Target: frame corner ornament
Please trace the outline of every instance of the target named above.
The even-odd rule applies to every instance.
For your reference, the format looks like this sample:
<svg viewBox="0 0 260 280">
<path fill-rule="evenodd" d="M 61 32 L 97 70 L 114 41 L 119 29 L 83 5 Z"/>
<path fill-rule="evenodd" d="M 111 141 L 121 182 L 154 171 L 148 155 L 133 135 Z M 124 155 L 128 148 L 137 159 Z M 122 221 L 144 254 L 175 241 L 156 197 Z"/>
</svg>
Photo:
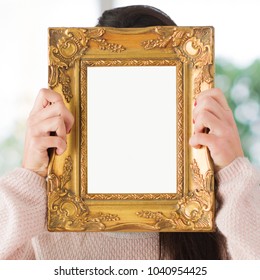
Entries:
<svg viewBox="0 0 260 280">
<path fill-rule="evenodd" d="M 67 103 L 71 103 L 70 102 L 73 96 L 72 92 L 70 75 L 68 74 L 68 70 L 74 66 L 76 61 L 90 49 L 91 42 L 95 42 L 100 50 L 103 51 L 117 52 L 118 53 L 125 51 L 126 49 L 123 45 L 109 42 L 104 36 L 106 32 L 105 28 L 88 29 L 82 28 L 63 28 L 59 30 L 53 29 L 49 29 L 50 36 L 49 45 L 49 86 L 52 90 L 59 85 L 57 84 L 61 84 L 62 92 Z"/>
<path fill-rule="evenodd" d="M 62 231 L 87 231 L 85 230 L 94 231 L 101 231 L 106 229 L 106 225 L 105 222 L 116 221 L 121 220 L 117 214 L 113 214 L 100 212 L 94 214 L 90 211 L 86 201 L 85 201 L 80 197 L 74 194 L 64 186 L 71 181 L 71 173 L 73 169 L 72 165 L 72 159 L 69 155 L 65 160 L 65 162 L 62 175 L 59 176 L 54 173 L 50 173 L 47 180 L 48 192 L 48 219 L 49 217 L 48 229 L 51 231 L 55 230 Z"/>
<path fill-rule="evenodd" d="M 144 211 L 137 212 L 136 215 L 143 218 L 150 219 L 154 220 L 155 224 L 153 226 L 155 230 L 165 230 L 178 229 L 178 231 L 205 231 L 209 230 L 213 228 L 213 218 L 212 211 L 214 207 L 214 194 L 210 191 L 210 187 L 209 183 L 213 178 L 213 173 L 210 169 L 206 172 L 205 176 L 202 175 L 195 159 L 194 159 L 190 166 L 192 173 L 192 179 L 196 189 L 190 192 L 179 199 L 176 205 L 174 205 L 172 210 L 168 216 L 162 212 Z"/>
<path fill-rule="evenodd" d="M 198 72 L 195 79 L 194 84 L 194 100 L 202 90 L 202 84 L 205 82 L 211 87 L 214 81 L 213 44 L 213 27 L 205 27 L 201 28 L 195 27 L 187 27 L 183 29 L 178 29 L 177 27 L 173 27 L 169 29 L 165 29 L 161 27 L 154 27 L 154 33 L 158 36 L 156 39 L 152 39 L 144 41 L 141 44 L 145 50 L 149 50 L 157 48 L 162 48 L 164 49 L 169 48 L 178 58 L 182 63 L 186 63 L 192 65 Z"/>
<path fill-rule="evenodd" d="M 192 112 L 194 101 L 202 90 L 212 88 L 214 81 L 214 40 L 213 27 L 190 27 L 161 26 L 156 27 L 121 29 L 97 27 L 93 28 L 49 28 L 49 87 L 62 95 L 65 101 L 65 106 L 75 115 L 75 126 L 67 137 L 67 149 L 65 153 L 59 156 L 54 155 L 49 164 L 47 181 L 48 191 L 48 230 L 55 231 L 144 231 L 172 232 L 176 231 L 205 232 L 214 230 L 215 201 L 214 186 L 214 171 L 209 153 L 203 148 L 199 151 L 195 150 L 189 146 L 188 140 L 193 132 Z M 176 118 L 173 122 L 176 127 L 176 149 L 174 153 L 176 168 L 176 189 L 172 188 L 169 192 L 162 193 L 160 188 L 161 182 L 157 185 L 159 189 L 138 193 L 125 192 L 119 193 L 96 191 L 95 186 L 90 193 L 88 187 L 89 173 L 88 159 L 90 155 L 88 144 L 89 138 L 89 111 L 90 97 L 88 96 L 90 71 L 91 67 L 140 67 L 170 67 L 175 68 L 174 81 L 170 81 L 174 86 L 174 90 L 170 90 L 167 86 L 163 88 L 163 81 L 159 84 L 161 91 L 165 90 L 175 95 L 173 101 L 176 108 Z M 161 147 L 155 145 L 154 149 Z M 102 183 L 109 188 L 107 183 Z"/>
</svg>

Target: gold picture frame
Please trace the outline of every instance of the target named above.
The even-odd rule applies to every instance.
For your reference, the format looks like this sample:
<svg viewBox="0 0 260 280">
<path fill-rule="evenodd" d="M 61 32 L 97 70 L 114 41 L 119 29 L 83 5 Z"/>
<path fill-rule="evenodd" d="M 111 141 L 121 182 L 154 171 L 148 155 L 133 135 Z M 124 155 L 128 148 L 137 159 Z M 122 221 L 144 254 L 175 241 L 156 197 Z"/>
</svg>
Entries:
<svg viewBox="0 0 260 280">
<path fill-rule="evenodd" d="M 212 162 L 207 148 L 194 149 L 189 146 L 189 139 L 193 132 L 193 125 L 192 112 L 195 100 L 201 91 L 212 87 L 214 83 L 214 29 L 210 27 L 179 27 L 173 26 L 119 29 L 98 27 L 92 28 L 49 28 L 49 87 L 62 95 L 67 108 L 71 111 L 75 118 L 75 124 L 67 139 L 67 150 L 63 155 L 59 156 L 53 154 L 49 163 L 47 184 L 48 188 L 48 231 L 154 231 L 161 232 L 184 231 L 203 232 L 214 231 L 215 200 L 214 189 L 214 171 Z M 120 67 L 124 66 L 145 67 L 154 66 L 158 67 L 171 66 L 176 66 L 176 191 L 172 193 L 88 193 L 88 131 L 87 124 L 88 110 L 87 103 L 88 87 L 87 74 L 90 67 L 105 67 Z"/>
</svg>

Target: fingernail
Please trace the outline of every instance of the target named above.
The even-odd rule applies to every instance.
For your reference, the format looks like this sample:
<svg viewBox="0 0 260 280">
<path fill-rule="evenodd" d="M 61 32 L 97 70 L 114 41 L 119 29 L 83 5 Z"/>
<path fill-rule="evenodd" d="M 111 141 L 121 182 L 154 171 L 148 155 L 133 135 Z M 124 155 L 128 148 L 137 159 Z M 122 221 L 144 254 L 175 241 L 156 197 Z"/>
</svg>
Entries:
<svg viewBox="0 0 260 280">
<path fill-rule="evenodd" d="M 195 120 L 193 118 L 193 124 L 195 124 Z"/>
<path fill-rule="evenodd" d="M 197 104 L 197 100 L 195 100 L 194 105 L 195 108 Z"/>
</svg>

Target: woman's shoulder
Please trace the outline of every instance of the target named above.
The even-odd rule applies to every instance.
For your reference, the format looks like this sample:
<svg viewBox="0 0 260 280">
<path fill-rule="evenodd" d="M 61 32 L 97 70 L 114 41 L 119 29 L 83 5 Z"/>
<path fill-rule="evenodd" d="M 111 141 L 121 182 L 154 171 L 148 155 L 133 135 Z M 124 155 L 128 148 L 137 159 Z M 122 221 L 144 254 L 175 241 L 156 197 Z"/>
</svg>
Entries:
<svg viewBox="0 0 260 280">
<path fill-rule="evenodd" d="M 223 184 L 227 184 L 232 181 L 236 181 L 246 179 L 260 180 L 260 173 L 258 169 L 245 157 L 238 157 L 230 164 L 224 168 L 219 171 L 216 175 L 216 179 L 219 185 Z"/>
<path fill-rule="evenodd" d="M 1 176 L 0 179 L 1 185 L 5 184 L 12 185 L 25 185 L 29 186 L 38 185 L 44 186 L 46 185 L 46 181 L 45 178 L 39 175 L 34 172 L 24 168 L 20 167 L 7 172 L 7 173 Z"/>
</svg>

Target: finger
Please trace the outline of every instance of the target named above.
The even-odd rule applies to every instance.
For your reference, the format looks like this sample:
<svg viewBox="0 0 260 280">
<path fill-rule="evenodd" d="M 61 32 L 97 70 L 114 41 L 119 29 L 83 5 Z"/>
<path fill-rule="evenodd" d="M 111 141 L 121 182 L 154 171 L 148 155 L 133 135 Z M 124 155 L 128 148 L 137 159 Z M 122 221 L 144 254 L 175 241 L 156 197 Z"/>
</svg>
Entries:
<svg viewBox="0 0 260 280">
<path fill-rule="evenodd" d="M 201 112 L 206 111 L 212 114 L 217 118 L 222 121 L 230 123 L 230 124 L 233 123 L 233 120 L 231 111 L 227 111 L 223 109 L 219 102 L 216 101 L 213 97 L 208 95 L 205 95 L 198 100 L 197 101 L 197 105 L 194 107 L 193 112 L 193 118 L 195 121 L 200 113 L 201 115 Z"/>
<path fill-rule="evenodd" d="M 213 147 L 214 143 L 216 143 L 217 138 L 218 137 L 212 134 L 200 133 L 196 133 L 198 134 L 195 134 L 190 138 L 189 143 L 192 147 L 196 148 L 200 148 L 202 146 L 206 146 L 211 150 Z"/>
<path fill-rule="evenodd" d="M 205 131 L 205 129 L 209 129 L 210 133 L 213 134 L 218 135 L 222 135 L 222 131 L 224 130 L 224 123 L 220 120 L 213 114 L 207 111 L 203 111 L 196 117 L 194 126 L 194 130 L 195 134 L 197 133 L 201 133 Z"/>
<path fill-rule="evenodd" d="M 231 111 L 231 110 L 225 97 L 223 93 L 220 89 L 216 88 L 212 88 L 204 91 L 199 94 L 196 100 L 198 105 L 199 101 L 206 96 L 213 98 L 223 109 L 227 111 Z"/>
<path fill-rule="evenodd" d="M 221 169 L 229 164 L 238 157 L 242 157 L 244 156 L 242 148 L 240 143 L 239 138 L 236 137 L 232 139 L 232 135 L 229 137 L 219 137 L 212 134 L 198 133 L 191 137 L 189 142 L 192 147 L 197 148 L 201 146 L 199 145 L 207 146 L 210 152 L 210 154 L 214 162 L 216 171 Z"/>
<path fill-rule="evenodd" d="M 47 106 L 48 104 L 58 102 L 63 102 L 63 100 L 60 94 L 52 90 L 48 89 L 41 89 L 35 101 L 31 114 L 33 114 L 39 111 Z"/>
<path fill-rule="evenodd" d="M 49 120 L 54 117 L 61 117 L 64 121 L 66 129 L 66 134 L 67 132 L 68 134 L 72 127 L 74 122 L 74 118 L 72 114 L 65 106 L 63 102 L 56 102 L 52 104 L 41 110 L 33 115 L 31 122 L 32 124 L 33 125 L 37 123 L 41 122 L 47 119 L 49 119 Z"/>
<path fill-rule="evenodd" d="M 64 121 L 62 117 L 60 116 L 56 116 L 58 117 L 54 117 L 47 119 L 43 120 L 42 122 L 38 123 L 31 127 L 31 129 L 30 133 L 32 137 L 48 136 L 51 132 L 55 132 L 57 136 L 62 138 L 65 142 L 66 140 L 66 129 Z"/>
<path fill-rule="evenodd" d="M 56 148 L 56 152 L 59 156 L 60 155 L 66 150 L 67 146 L 66 141 L 60 137 L 56 136 L 48 136 L 44 137 L 32 137 L 30 142 L 33 149 L 34 150 L 45 153 L 49 148 Z"/>
</svg>

